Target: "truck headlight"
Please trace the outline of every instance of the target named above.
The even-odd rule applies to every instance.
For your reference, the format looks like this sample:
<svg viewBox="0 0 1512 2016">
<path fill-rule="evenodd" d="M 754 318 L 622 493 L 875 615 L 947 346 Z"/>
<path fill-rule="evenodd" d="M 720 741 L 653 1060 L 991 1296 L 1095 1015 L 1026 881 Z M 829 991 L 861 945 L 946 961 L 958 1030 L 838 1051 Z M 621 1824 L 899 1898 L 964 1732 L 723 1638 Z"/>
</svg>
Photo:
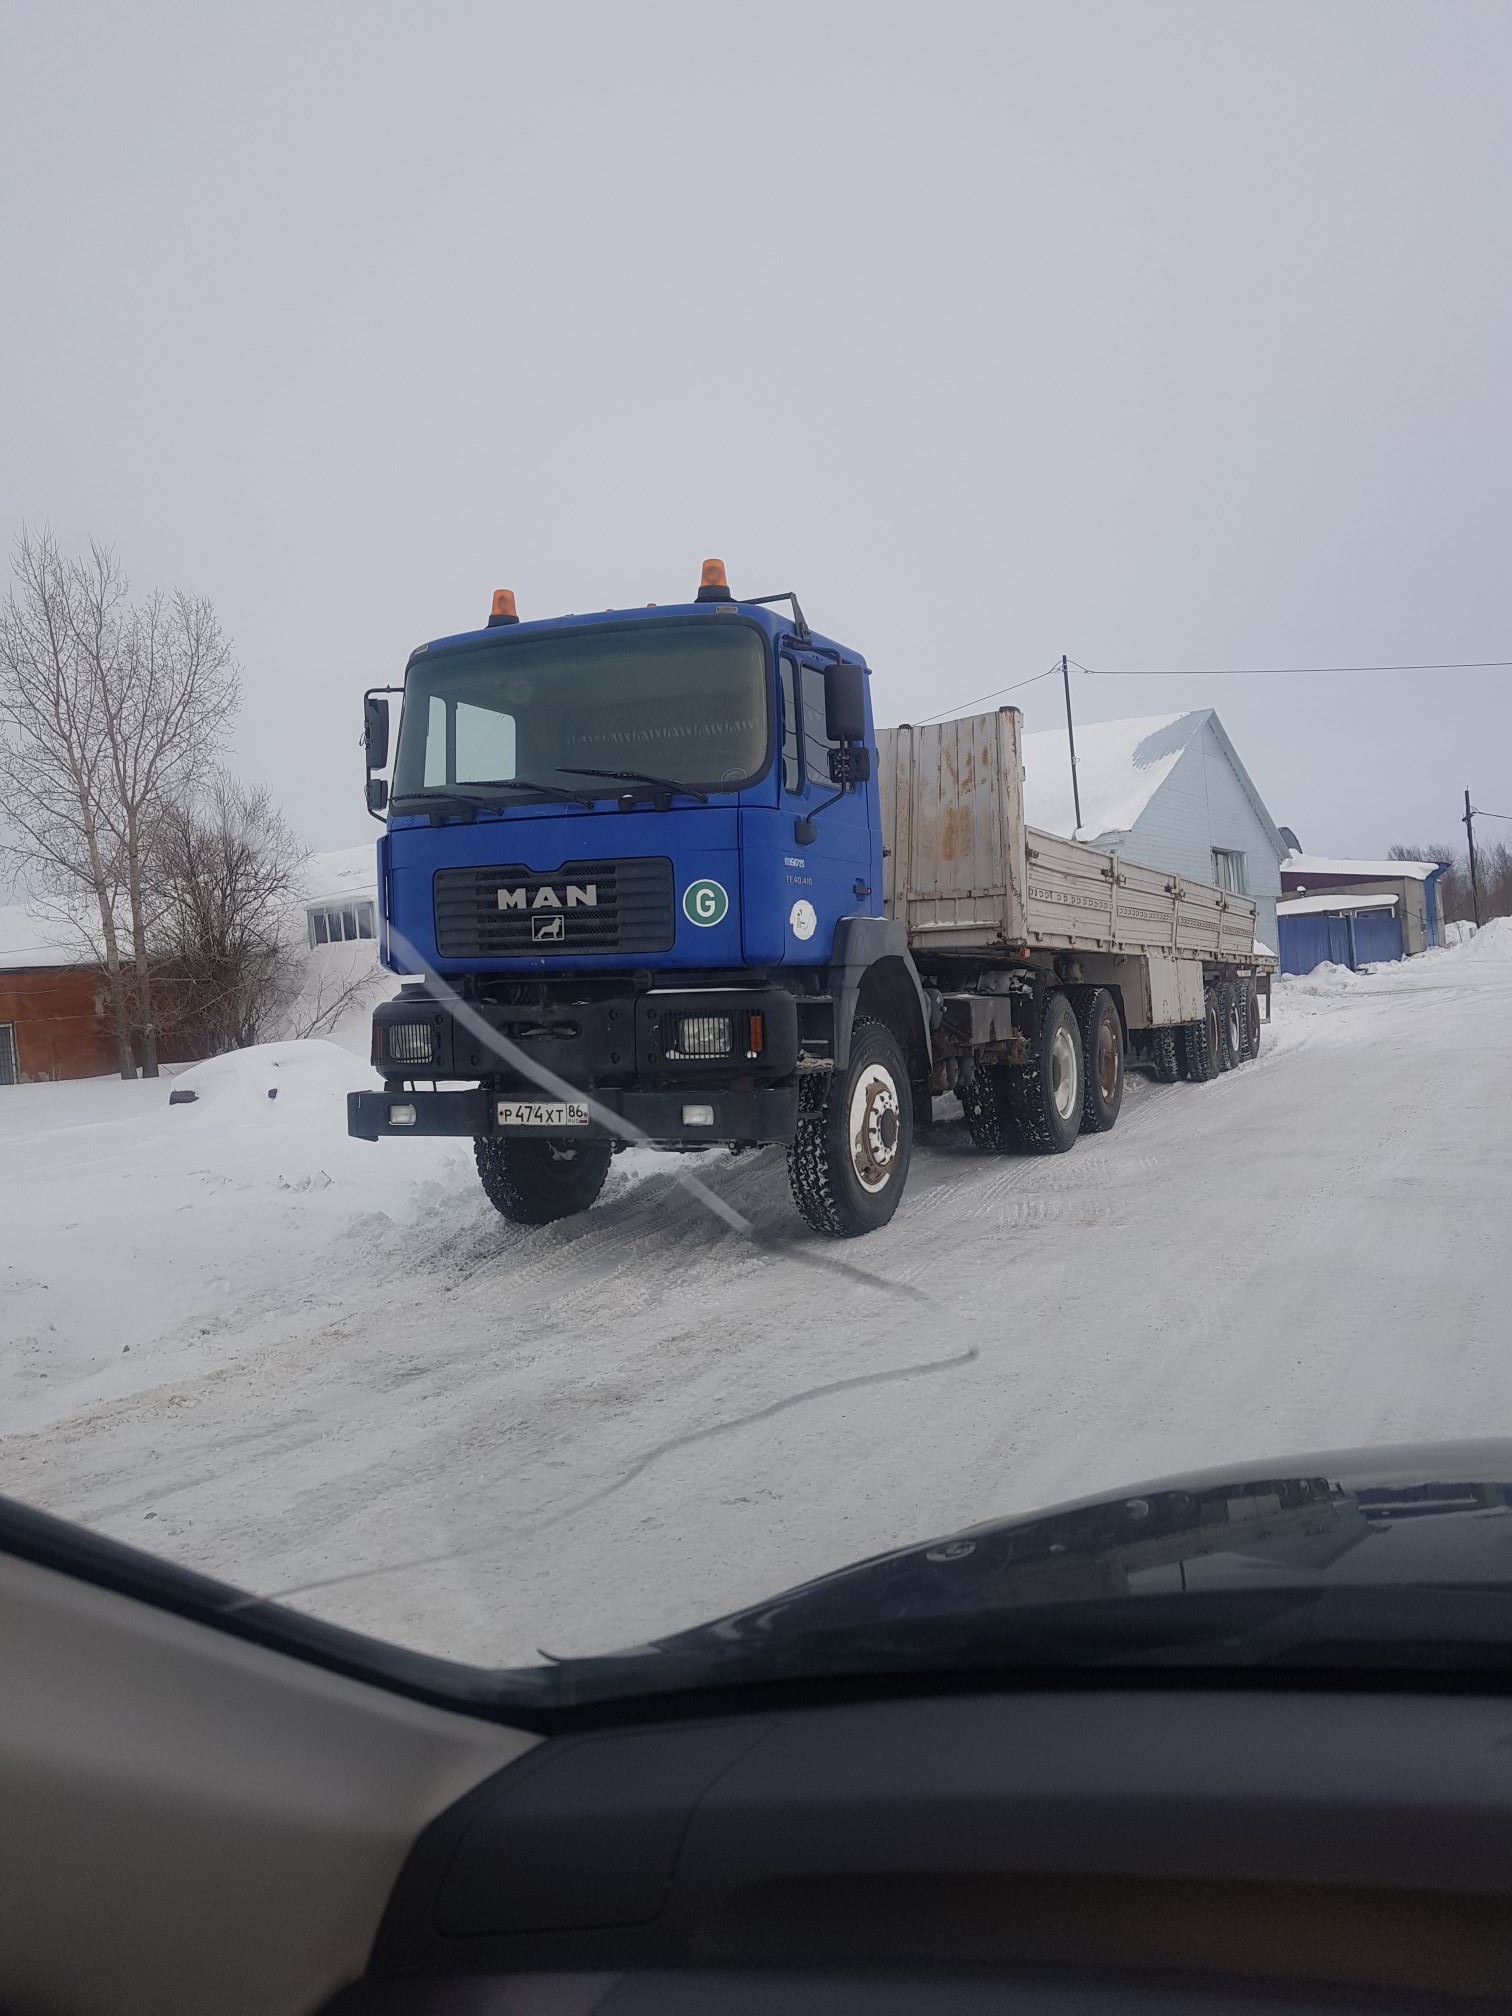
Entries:
<svg viewBox="0 0 1512 2016">
<path fill-rule="evenodd" d="M 423 1065 L 433 1061 L 435 1053 L 434 1029 L 428 1022 L 389 1022 L 384 1027 L 386 1061 L 398 1064 Z"/>
<path fill-rule="evenodd" d="M 712 1015 L 679 1015 L 673 1018 L 672 1040 L 665 1051 L 669 1059 L 689 1061 L 727 1058 L 732 1052 L 733 1029 L 731 1017 Z"/>
</svg>

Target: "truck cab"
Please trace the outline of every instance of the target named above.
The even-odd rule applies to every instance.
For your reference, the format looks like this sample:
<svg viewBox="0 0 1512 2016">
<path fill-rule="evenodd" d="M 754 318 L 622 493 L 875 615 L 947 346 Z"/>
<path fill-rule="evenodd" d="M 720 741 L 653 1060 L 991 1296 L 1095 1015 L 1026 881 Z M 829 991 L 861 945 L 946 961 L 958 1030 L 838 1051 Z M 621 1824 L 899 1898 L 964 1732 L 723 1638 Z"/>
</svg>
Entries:
<svg viewBox="0 0 1512 2016">
<path fill-rule="evenodd" d="M 799 1204 L 822 1231 L 866 1231 L 892 1214 L 903 1182 L 915 1105 L 928 1111 L 929 1052 L 925 1001 L 900 928 L 882 917 L 882 845 L 867 664 L 860 654 L 810 631 L 794 596 L 737 601 L 715 560 L 689 603 L 522 623 L 502 590 L 485 627 L 423 644 L 409 656 L 392 753 L 387 696 L 368 696 L 368 807 L 386 818 L 379 850 L 380 956 L 407 984 L 374 1014 L 372 1058 L 386 1089 L 350 1095 L 349 1131 L 369 1140 L 414 1133 L 471 1135 L 485 1191 L 508 1217 L 538 1223 L 592 1203 L 616 1149 L 634 1140 L 677 1149 L 786 1143 Z M 858 1024 L 872 1066 L 858 1090 L 848 1082 Z M 844 1092 L 846 1116 L 835 1124 L 832 1095 Z"/>
</svg>

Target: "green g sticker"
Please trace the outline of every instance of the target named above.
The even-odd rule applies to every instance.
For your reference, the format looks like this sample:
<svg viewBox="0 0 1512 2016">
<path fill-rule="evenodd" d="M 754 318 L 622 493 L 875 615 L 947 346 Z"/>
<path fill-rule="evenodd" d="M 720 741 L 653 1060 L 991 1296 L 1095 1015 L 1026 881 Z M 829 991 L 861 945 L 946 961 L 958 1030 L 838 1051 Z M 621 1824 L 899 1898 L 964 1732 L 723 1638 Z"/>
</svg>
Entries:
<svg viewBox="0 0 1512 2016">
<path fill-rule="evenodd" d="M 726 915 L 729 907 L 728 893 L 718 881 L 705 879 L 693 882 L 686 888 L 682 901 L 683 912 L 690 923 L 702 927 L 717 925 Z"/>
</svg>

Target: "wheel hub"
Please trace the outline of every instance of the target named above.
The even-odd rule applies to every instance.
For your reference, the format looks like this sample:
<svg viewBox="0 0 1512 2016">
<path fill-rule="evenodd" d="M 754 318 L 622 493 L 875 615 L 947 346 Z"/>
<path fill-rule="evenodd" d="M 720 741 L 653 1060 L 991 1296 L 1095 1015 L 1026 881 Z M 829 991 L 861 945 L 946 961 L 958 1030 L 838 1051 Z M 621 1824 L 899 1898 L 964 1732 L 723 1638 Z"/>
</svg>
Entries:
<svg viewBox="0 0 1512 2016">
<path fill-rule="evenodd" d="M 1080 1076 L 1078 1066 L 1078 1045 L 1072 1032 L 1064 1028 L 1058 1028 L 1052 1041 L 1050 1058 L 1052 1102 L 1061 1121 L 1069 1120 L 1080 1104 Z"/>
<path fill-rule="evenodd" d="M 897 1088 L 890 1072 L 880 1065 L 871 1065 L 863 1072 L 854 1089 L 850 1105 L 849 1128 L 853 1168 L 864 1189 L 874 1193 L 882 1189 L 894 1172 L 900 1136 L 900 1106 Z"/>
</svg>

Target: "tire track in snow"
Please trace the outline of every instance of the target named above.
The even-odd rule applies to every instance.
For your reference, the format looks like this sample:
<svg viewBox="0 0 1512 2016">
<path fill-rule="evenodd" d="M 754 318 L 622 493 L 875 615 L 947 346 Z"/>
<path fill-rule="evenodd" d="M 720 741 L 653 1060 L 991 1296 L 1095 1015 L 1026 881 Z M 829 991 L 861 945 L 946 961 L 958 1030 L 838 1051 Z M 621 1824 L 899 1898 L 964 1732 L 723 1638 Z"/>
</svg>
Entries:
<svg viewBox="0 0 1512 2016">
<path fill-rule="evenodd" d="M 980 1347 L 972 1346 L 952 1357 L 860 1374 L 810 1387 L 742 1414 L 670 1437 L 639 1455 L 622 1474 L 564 1507 L 516 1527 L 513 1534 L 493 1533 L 475 1548 L 457 1547 L 436 1554 L 380 1564 L 343 1574 L 295 1584 L 250 1596 L 229 1607 L 231 1611 L 267 1601 L 280 1601 L 387 1575 L 447 1565 L 473 1553 L 495 1552 L 505 1538 L 532 1537 L 568 1521 L 627 1488 L 655 1464 L 670 1455 L 724 1435 L 733 1434 L 795 1409 L 846 1391 L 919 1378 L 966 1367 L 980 1358 Z"/>
</svg>

